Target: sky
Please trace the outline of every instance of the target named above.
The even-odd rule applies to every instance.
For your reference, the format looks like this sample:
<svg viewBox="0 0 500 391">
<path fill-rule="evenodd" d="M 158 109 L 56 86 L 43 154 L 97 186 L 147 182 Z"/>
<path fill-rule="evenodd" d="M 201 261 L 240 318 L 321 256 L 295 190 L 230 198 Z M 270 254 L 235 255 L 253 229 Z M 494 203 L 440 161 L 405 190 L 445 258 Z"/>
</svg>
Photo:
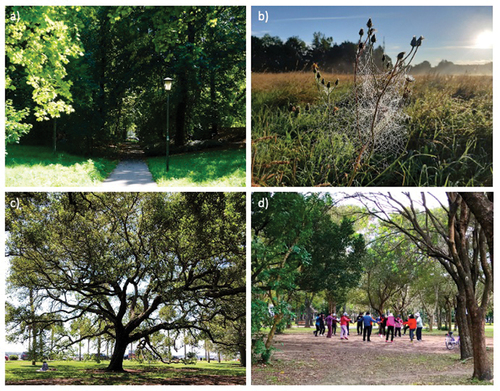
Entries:
<svg viewBox="0 0 500 391">
<path fill-rule="evenodd" d="M 297 36 L 310 45 L 314 32 L 322 32 L 328 37 L 332 37 L 334 42 L 339 44 L 345 41 L 356 42 L 359 37 L 358 32 L 360 28 L 366 29 L 366 21 L 371 18 L 375 28 L 378 42 L 382 44 L 384 39 L 387 54 L 394 58 L 400 51 L 409 51 L 411 38 L 423 35 L 425 39 L 413 63 L 417 64 L 427 60 L 434 66 L 444 59 L 459 64 L 472 64 L 492 61 L 493 22 L 491 6 L 423 6 L 417 7 L 373 6 L 354 6 L 350 7 L 334 6 L 321 6 L 295 7 L 289 6 L 277 7 L 252 6 L 252 36 L 261 37 L 266 34 L 279 37 L 284 41 L 292 36 Z"/>
</svg>

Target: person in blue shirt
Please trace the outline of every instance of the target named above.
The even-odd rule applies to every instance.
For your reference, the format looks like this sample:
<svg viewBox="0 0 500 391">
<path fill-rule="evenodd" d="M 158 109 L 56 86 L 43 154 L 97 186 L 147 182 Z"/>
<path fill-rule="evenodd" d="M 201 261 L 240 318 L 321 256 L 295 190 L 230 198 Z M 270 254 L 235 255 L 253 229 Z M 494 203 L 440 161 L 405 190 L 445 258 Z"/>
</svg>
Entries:
<svg viewBox="0 0 500 391">
<path fill-rule="evenodd" d="M 363 326 L 364 324 L 363 333 L 363 341 L 368 340 L 366 341 L 371 342 L 370 339 L 371 334 L 372 330 L 372 324 L 373 322 L 378 323 L 377 319 L 373 319 L 369 312 L 367 311 L 365 315 L 363 317 Z"/>
<path fill-rule="evenodd" d="M 314 332 L 315 337 L 317 337 L 319 332 L 320 332 L 321 315 L 323 314 L 319 314 L 316 319 L 315 326 L 316 326 L 316 330 Z"/>
</svg>

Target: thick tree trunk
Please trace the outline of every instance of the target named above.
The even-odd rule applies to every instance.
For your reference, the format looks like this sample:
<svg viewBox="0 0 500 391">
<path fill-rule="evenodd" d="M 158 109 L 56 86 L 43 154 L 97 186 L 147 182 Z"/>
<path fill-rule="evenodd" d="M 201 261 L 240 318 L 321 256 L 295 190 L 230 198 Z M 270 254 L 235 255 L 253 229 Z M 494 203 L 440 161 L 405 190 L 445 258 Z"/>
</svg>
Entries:
<svg viewBox="0 0 500 391">
<path fill-rule="evenodd" d="M 187 29 L 188 33 L 187 42 L 189 44 L 188 54 L 186 63 L 182 67 L 179 76 L 179 82 L 176 83 L 179 93 L 179 101 L 177 106 L 176 121 L 176 134 L 175 142 L 176 146 L 181 146 L 185 144 L 185 137 L 187 124 L 188 106 L 189 96 L 191 83 L 189 78 L 192 73 L 192 67 L 191 63 L 193 54 L 193 49 L 195 41 L 195 28 L 193 23 L 189 23 Z"/>
<path fill-rule="evenodd" d="M 473 357 L 473 351 L 470 330 L 466 314 L 465 295 L 462 291 L 457 294 L 457 302 L 456 321 L 458 325 L 460 337 L 461 360 L 467 359 Z M 450 326 L 449 330 L 451 330 L 451 323 L 448 325 Z"/>
<path fill-rule="evenodd" d="M 479 309 L 471 312 L 472 333 L 474 364 L 474 369 L 473 378 L 481 380 L 489 380 L 493 379 L 492 367 L 486 351 L 485 330 L 485 321 L 483 311 Z"/>
<path fill-rule="evenodd" d="M 240 360 L 241 366 L 246 367 L 246 345 L 244 344 L 240 344 L 239 346 Z"/>
<path fill-rule="evenodd" d="M 429 331 L 433 331 L 434 315 L 434 314 L 429 313 L 428 316 L 429 322 L 428 320 L 429 327 Z"/>
<path fill-rule="evenodd" d="M 116 372 L 122 372 L 124 371 L 123 367 L 123 363 L 124 357 L 128 343 L 127 339 L 121 338 L 117 338 L 115 342 L 114 349 L 111 359 L 110 363 L 106 370 Z"/>
<path fill-rule="evenodd" d="M 306 316 L 305 323 L 305 327 L 308 328 L 312 326 L 313 315 L 312 311 L 311 302 L 307 296 L 306 294 L 305 303 L 305 308 Z"/>
</svg>

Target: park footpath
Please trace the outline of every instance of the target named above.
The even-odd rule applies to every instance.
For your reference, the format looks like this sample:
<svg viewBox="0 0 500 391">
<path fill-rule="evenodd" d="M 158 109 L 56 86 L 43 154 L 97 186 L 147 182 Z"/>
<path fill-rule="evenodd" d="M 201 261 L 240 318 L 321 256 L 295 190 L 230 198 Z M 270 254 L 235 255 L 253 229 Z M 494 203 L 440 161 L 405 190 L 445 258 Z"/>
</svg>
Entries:
<svg viewBox="0 0 500 391">
<path fill-rule="evenodd" d="M 117 166 L 110 175 L 103 183 L 104 187 L 116 189 L 124 187 L 156 188 L 157 186 L 156 182 L 154 181 L 146 163 L 141 160 L 122 160 Z"/>
</svg>

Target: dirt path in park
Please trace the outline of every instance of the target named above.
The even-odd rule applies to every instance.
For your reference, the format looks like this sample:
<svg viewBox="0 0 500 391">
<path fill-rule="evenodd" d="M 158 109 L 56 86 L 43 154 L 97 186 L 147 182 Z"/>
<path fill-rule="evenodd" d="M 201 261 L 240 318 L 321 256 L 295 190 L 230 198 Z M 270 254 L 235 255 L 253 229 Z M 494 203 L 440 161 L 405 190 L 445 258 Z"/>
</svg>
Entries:
<svg viewBox="0 0 500 391">
<path fill-rule="evenodd" d="M 465 363 L 460 362 L 458 348 L 453 351 L 447 350 L 444 343 L 444 336 L 424 336 L 423 341 L 410 343 L 408 335 L 395 339 L 394 343 L 387 343 L 376 334 L 372 336 L 370 343 L 362 341 L 362 337 L 352 332 L 348 341 L 341 341 L 338 334 L 330 339 L 324 337 L 314 337 L 312 333 L 275 335 L 275 351 L 270 365 L 255 365 L 252 369 L 252 385 L 270 384 L 311 385 L 359 384 L 456 384 L 458 378 L 466 378 L 472 375 L 472 359 Z M 487 347 L 493 348 L 493 338 L 487 338 Z"/>
</svg>

